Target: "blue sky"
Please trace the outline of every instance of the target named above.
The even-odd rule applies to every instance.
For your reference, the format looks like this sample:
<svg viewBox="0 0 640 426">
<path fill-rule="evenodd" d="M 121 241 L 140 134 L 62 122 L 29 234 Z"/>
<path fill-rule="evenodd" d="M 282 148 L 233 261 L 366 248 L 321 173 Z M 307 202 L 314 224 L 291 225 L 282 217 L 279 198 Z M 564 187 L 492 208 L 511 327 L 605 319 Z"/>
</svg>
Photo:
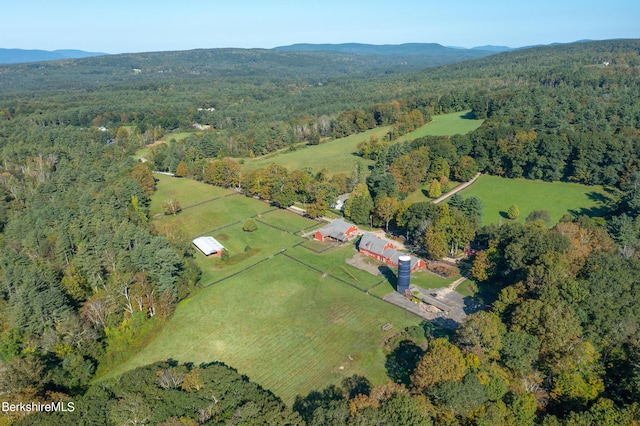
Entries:
<svg viewBox="0 0 640 426">
<path fill-rule="evenodd" d="M 111 53 L 177 50 L 224 47 L 267 48 L 296 43 L 336 43 L 355 42 L 377 44 L 395 44 L 411 42 L 434 42 L 449 46 L 470 47 L 489 44 L 515 47 L 556 42 L 569 42 L 585 39 L 640 38 L 640 0 L 613 0 L 598 2 L 588 0 L 486 1 L 458 0 L 453 2 L 422 0 L 321 1 L 191 0 L 176 1 L 154 0 L 113 0 L 106 2 L 67 0 L 22 0 L 6 2 L 0 10 L 0 47 L 30 49 L 76 49 Z"/>
</svg>

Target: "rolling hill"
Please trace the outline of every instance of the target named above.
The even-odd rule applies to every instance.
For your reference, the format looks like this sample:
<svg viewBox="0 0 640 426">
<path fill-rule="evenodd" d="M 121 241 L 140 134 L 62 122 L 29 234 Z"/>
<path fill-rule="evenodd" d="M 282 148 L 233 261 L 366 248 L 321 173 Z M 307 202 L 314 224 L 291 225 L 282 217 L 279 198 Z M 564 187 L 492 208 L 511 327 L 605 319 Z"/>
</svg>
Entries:
<svg viewBox="0 0 640 426">
<path fill-rule="evenodd" d="M 63 59 L 74 59 L 97 56 L 106 55 L 106 53 L 94 52 L 88 52 L 80 50 L 67 49 L 51 51 L 41 50 L 9 49 L 0 48 L 0 64 L 9 64 L 35 62 L 47 61 Z"/>
</svg>

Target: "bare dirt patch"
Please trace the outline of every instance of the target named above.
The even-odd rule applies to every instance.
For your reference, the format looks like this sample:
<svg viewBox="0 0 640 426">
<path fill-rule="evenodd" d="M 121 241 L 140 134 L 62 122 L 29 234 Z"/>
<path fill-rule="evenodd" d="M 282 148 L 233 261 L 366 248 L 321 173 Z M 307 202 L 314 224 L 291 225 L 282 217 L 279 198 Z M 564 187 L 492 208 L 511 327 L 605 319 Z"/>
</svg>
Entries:
<svg viewBox="0 0 640 426">
<path fill-rule="evenodd" d="M 346 263 L 359 269 L 366 271 L 375 276 L 380 275 L 380 271 L 379 266 L 368 263 L 366 257 L 359 253 L 356 253 L 352 258 L 344 260 Z"/>
</svg>

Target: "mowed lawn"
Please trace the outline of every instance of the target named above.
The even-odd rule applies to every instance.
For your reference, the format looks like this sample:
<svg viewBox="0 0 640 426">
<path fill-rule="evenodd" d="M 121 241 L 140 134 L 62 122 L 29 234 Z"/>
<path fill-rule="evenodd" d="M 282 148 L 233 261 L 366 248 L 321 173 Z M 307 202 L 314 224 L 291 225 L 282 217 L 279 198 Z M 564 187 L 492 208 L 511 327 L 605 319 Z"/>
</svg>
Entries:
<svg viewBox="0 0 640 426">
<path fill-rule="evenodd" d="M 342 138 L 328 141 L 316 146 L 301 146 L 295 151 L 283 150 L 266 156 L 245 159 L 244 167 L 248 170 L 263 169 L 273 162 L 284 166 L 290 171 L 307 168 L 315 172 L 325 169 L 333 174 L 340 173 L 351 174 L 357 162 L 366 167 L 371 165 L 374 161 L 363 159 L 356 154 L 358 143 L 369 140 L 372 135 L 382 139 L 389 130 L 389 125 Z M 431 122 L 412 132 L 400 137 L 398 141 L 412 140 L 429 135 L 436 136 L 444 136 L 458 134 L 465 134 L 477 128 L 482 124 L 483 120 L 470 119 L 468 111 L 434 116 Z"/>
<path fill-rule="evenodd" d="M 382 346 L 385 338 L 407 326 L 420 324 L 420 319 L 404 311 L 304 266 L 282 255 L 277 255 L 260 265 L 204 290 L 179 305 L 174 315 L 162 331 L 146 348 L 108 375 L 115 376 L 127 370 L 160 360 L 173 359 L 183 362 L 203 363 L 218 360 L 226 363 L 273 392 L 290 405 L 296 395 L 323 388 L 353 374 L 364 375 L 376 384 L 388 381 L 384 367 L 386 353 Z M 390 322 L 394 327 L 385 333 L 380 327 Z"/>
<path fill-rule="evenodd" d="M 551 224 L 557 223 L 564 214 L 585 214 L 593 216 L 600 216 L 606 211 L 607 192 L 600 186 L 590 186 L 573 183 L 561 182 L 546 182 L 538 180 L 510 179 L 487 175 L 483 175 L 472 185 L 459 193 L 465 197 L 478 196 L 482 201 L 484 206 L 483 213 L 483 223 L 488 224 L 508 220 L 505 213 L 512 204 L 519 206 L 520 214 L 517 220 L 523 222 L 531 211 L 538 210 L 547 210 L 551 217 Z"/>
</svg>

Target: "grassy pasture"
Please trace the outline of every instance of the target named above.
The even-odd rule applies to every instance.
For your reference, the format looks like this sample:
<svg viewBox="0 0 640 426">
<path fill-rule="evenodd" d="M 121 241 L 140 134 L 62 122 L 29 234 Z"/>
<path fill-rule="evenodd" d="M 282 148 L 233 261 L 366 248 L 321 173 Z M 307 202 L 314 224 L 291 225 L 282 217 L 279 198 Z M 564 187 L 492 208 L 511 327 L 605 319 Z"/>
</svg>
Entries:
<svg viewBox="0 0 640 426">
<path fill-rule="evenodd" d="M 295 151 L 283 150 L 266 156 L 245 159 L 244 167 L 248 170 L 263 169 L 272 163 L 277 163 L 286 167 L 290 171 L 298 169 L 308 168 L 315 172 L 325 169 L 333 174 L 340 173 L 350 174 L 354 169 L 356 163 L 360 162 L 364 166 L 372 165 L 373 161 L 363 159 L 356 155 L 358 143 L 369 140 L 374 135 L 381 139 L 388 131 L 390 127 L 385 126 L 342 138 L 328 141 L 316 146 L 301 147 Z M 476 129 L 482 124 L 483 120 L 468 119 L 468 111 L 434 116 L 431 122 L 412 132 L 402 136 L 398 141 L 411 140 L 429 135 L 438 136 L 464 134 Z"/>
<path fill-rule="evenodd" d="M 412 140 L 427 136 L 449 136 L 457 134 L 466 134 L 480 127 L 484 120 L 472 119 L 470 111 L 458 112 L 433 116 L 431 122 L 399 138 L 399 140 Z"/>
<path fill-rule="evenodd" d="M 152 198 L 150 206 L 150 214 L 152 216 L 158 213 L 164 213 L 162 205 L 167 199 L 178 199 L 183 209 L 199 202 L 235 193 L 234 191 L 210 185 L 187 178 L 176 178 L 171 176 L 159 174 L 153 174 L 156 181 L 156 191 Z"/>
<path fill-rule="evenodd" d="M 296 234 L 301 235 L 302 231 L 308 232 L 314 228 L 319 228 L 325 225 L 325 222 L 320 222 L 283 210 L 278 209 L 262 214 L 257 217 L 258 225 L 262 222 L 267 224 Z"/>
<path fill-rule="evenodd" d="M 322 388 L 354 374 L 365 375 L 376 384 L 387 381 L 384 365 L 386 354 L 381 344 L 390 334 L 407 326 L 419 324 L 419 318 L 321 274 L 282 255 L 278 255 L 268 260 L 263 266 L 251 269 L 204 290 L 179 305 L 173 317 L 158 336 L 143 350 L 108 376 L 115 376 L 127 370 L 159 360 L 173 359 L 198 363 L 219 360 L 229 364 L 278 395 L 288 404 L 292 403 L 296 395 Z M 387 322 L 393 324 L 393 330 L 383 332 L 380 327 Z"/>
<path fill-rule="evenodd" d="M 273 162 L 283 165 L 290 171 L 307 168 L 315 172 L 326 169 L 332 174 L 341 173 L 351 174 L 357 163 L 361 163 L 364 167 L 371 165 L 373 161 L 364 159 L 357 155 L 357 144 L 364 140 L 368 140 L 374 135 L 381 139 L 388 131 L 390 127 L 381 127 L 343 138 L 328 141 L 316 146 L 306 146 L 302 145 L 295 151 L 290 151 L 286 149 L 264 156 L 245 159 L 244 167 L 248 170 L 263 169 Z"/>
<path fill-rule="evenodd" d="M 282 249 L 286 249 L 300 242 L 301 238 L 259 223 L 256 231 L 249 233 L 242 230 L 243 223 L 241 222 L 209 234 L 218 240 L 229 252 L 230 258 L 226 264 L 221 264 L 219 258 L 211 257 L 206 257 L 193 246 L 195 260 L 202 271 L 200 284 L 204 286 L 238 272 L 272 255 L 279 253 Z"/>
<path fill-rule="evenodd" d="M 552 225 L 557 223 L 564 214 L 585 214 L 598 217 L 604 213 L 607 193 L 601 186 L 590 186 L 573 183 L 561 182 L 546 182 L 538 180 L 510 179 L 486 175 L 482 175 L 475 183 L 461 192 L 464 197 L 477 196 L 482 200 L 484 206 L 483 213 L 483 222 L 487 224 L 508 220 L 506 216 L 506 212 L 510 205 L 515 204 L 519 207 L 520 215 L 516 220 L 523 222 L 531 211 L 538 210 L 546 210 L 550 213 Z"/>
<path fill-rule="evenodd" d="M 329 274 L 339 279 L 346 281 L 361 290 L 365 290 L 372 287 L 381 282 L 384 278 L 381 276 L 376 276 L 350 265 L 345 262 L 345 260 L 351 258 L 357 253 L 353 244 L 347 244 L 331 248 L 319 254 L 303 246 L 297 246 L 286 252 L 299 260 L 313 266 L 324 273 Z"/>
</svg>

